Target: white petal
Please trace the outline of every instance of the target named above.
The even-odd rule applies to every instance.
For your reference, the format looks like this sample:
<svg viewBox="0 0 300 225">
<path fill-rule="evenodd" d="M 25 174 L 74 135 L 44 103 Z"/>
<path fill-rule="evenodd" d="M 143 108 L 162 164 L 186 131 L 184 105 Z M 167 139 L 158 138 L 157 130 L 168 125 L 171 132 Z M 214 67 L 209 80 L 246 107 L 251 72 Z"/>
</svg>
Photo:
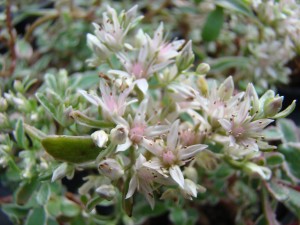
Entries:
<svg viewBox="0 0 300 225">
<path fill-rule="evenodd" d="M 130 76 L 127 72 L 119 70 L 110 70 L 109 69 L 108 74 L 115 75 L 116 75 L 122 78 L 124 77 L 128 78 L 126 77 L 130 77 Z"/>
<path fill-rule="evenodd" d="M 173 48 L 177 50 L 181 47 L 182 47 L 185 42 L 185 40 L 175 40 L 177 41 L 173 41 L 171 44 Z"/>
<path fill-rule="evenodd" d="M 140 154 L 136 161 L 136 170 L 140 169 L 146 161 L 146 158 L 141 154 Z"/>
<path fill-rule="evenodd" d="M 196 198 L 197 196 L 197 188 L 196 184 L 192 181 L 188 179 L 185 179 L 184 188 L 184 189 L 188 195 L 189 195 Z"/>
<path fill-rule="evenodd" d="M 118 115 L 114 115 L 113 114 L 112 119 L 117 125 L 122 125 L 126 127 L 128 130 L 129 128 L 130 127 L 128 122 L 122 117 Z"/>
<path fill-rule="evenodd" d="M 126 140 L 124 144 L 119 144 L 117 147 L 116 152 L 119 152 L 127 150 L 132 144 L 132 143 L 129 138 L 126 138 Z"/>
<path fill-rule="evenodd" d="M 150 140 L 148 140 L 144 138 L 143 137 L 141 144 L 142 146 L 152 153 L 157 156 L 161 156 L 163 148 L 163 147 L 156 143 Z"/>
<path fill-rule="evenodd" d="M 149 137 L 158 136 L 165 133 L 169 130 L 169 126 L 167 125 L 159 125 L 155 126 L 150 126 L 145 129 L 145 136 Z"/>
<path fill-rule="evenodd" d="M 228 77 L 219 87 L 217 92 L 219 97 L 220 96 L 222 100 L 227 100 L 232 96 L 234 89 L 234 83 L 231 75 L 230 77 Z"/>
<path fill-rule="evenodd" d="M 167 146 L 171 151 L 174 150 L 175 150 L 177 144 L 178 136 L 179 124 L 179 120 L 176 120 L 172 125 L 170 129 L 170 132 L 167 137 Z"/>
<path fill-rule="evenodd" d="M 135 83 L 138 87 L 143 93 L 145 96 L 147 92 L 149 86 L 147 80 L 145 79 L 139 79 L 135 81 Z"/>
<path fill-rule="evenodd" d="M 170 64 L 174 62 L 174 60 L 170 60 L 162 63 L 157 64 L 153 66 L 149 69 L 149 74 L 151 74 L 160 70 L 166 67 Z"/>
<path fill-rule="evenodd" d="M 161 162 L 158 158 L 152 158 L 151 160 L 147 161 L 144 163 L 142 163 L 144 164 L 142 165 L 146 167 L 154 170 L 161 173 L 162 174 L 161 168 L 163 167 L 162 163 Z"/>
<path fill-rule="evenodd" d="M 191 109 L 188 109 L 186 112 L 194 119 L 198 120 L 203 124 L 207 124 L 207 120 L 203 118 L 200 114 L 195 111 Z"/>
<path fill-rule="evenodd" d="M 203 150 L 208 147 L 207 145 L 197 144 L 198 145 L 193 145 L 186 148 L 180 149 L 179 154 L 179 159 L 181 160 L 185 160 L 195 156 L 195 155 Z"/>
<path fill-rule="evenodd" d="M 155 38 L 157 42 L 161 42 L 159 41 L 161 40 L 163 36 L 163 33 L 164 25 L 162 21 L 159 26 L 156 30 L 154 34 L 154 40 Z"/>
<path fill-rule="evenodd" d="M 230 135 L 229 138 L 230 142 L 229 146 L 231 147 L 235 145 L 236 143 L 236 138 L 235 140 L 234 136 Z"/>
<path fill-rule="evenodd" d="M 134 193 L 137 187 L 137 180 L 136 176 L 133 176 L 131 180 L 130 181 L 128 191 L 125 198 L 126 199 L 131 198 Z"/>
<path fill-rule="evenodd" d="M 270 119 L 260 119 L 255 121 L 254 121 L 250 123 L 250 129 L 252 132 L 256 132 L 261 131 L 268 125 L 274 121 Z"/>
<path fill-rule="evenodd" d="M 225 119 L 219 119 L 218 121 L 221 125 L 226 131 L 230 131 L 232 129 L 232 125 L 231 122 Z"/>
<path fill-rule="evenodd" d="M 101 101 L 101 99 L 97 96 L 90 94 L 89 94 L 84 90 L 79 90 L 78 92 L 84 96 L 89 102 L 97 106 L 99 106 Z"/>
<path fill-rule="evenodd" d="M 146 111 L 148 103 L 148 100 L 146 99 L 144 99 L 140 104 L 137 110 L 135 115 L 134 122 L 136 124 L 143 124 L 145 121 Z"/>
<path fill-rule="evenodd" d="M 169 171 L 170 175 L 175 182 L 178 183 L 181 188 L 184 188 L 184 177 L 182 172 L 179 166 L 177 165 L 173 165 L 175 166 L 170 167 Z"/>
<path fill-rule="evenodd" d="M 134 99 L 129 101 L 126 103 L 126 106 L 134 103 L 138 102 L 138 99 Z"/>
<path fill-rule="evenodd" d="M 145 182 L 141 182 L 140 185 L 140 190 L 145 196 L 152 209 L 154 208 L 154 206 L 155 202 L 153 193 L 152 188 L 148 182 L 146 180 Z"/>
</svg>

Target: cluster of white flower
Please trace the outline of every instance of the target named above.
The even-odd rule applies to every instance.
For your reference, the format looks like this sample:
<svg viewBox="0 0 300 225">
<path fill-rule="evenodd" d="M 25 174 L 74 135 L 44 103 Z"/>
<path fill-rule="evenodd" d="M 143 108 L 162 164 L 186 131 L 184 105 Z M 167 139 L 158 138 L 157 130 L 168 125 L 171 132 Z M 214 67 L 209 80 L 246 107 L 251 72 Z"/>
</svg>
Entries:
<svg viewBox="0 0 300 225">
<path fill-rule="evenodd" d="M 96 131 L 91 136 L 97 146 L 104 149 L 98 156 L 96 161 L 100 174 L 109 179 L 102 184 L 98 184 L 97 192 L 109 199 L 114 191 L 114 187 L 127 190 L 123 198 L 131 198 L 137 191 L 143 194 L 153 208 L 156 194 L 162 192 L 161 199 L 172 198 L 179 194 L 188 199 L 197 197 L 197 193 L 205 191 L 197 182 L 196 164 L 204 163 L 201 157 L 219 158 L 217 160 L 224 160 L 230 164 L 239 163 L 241 170 L 260 175 L 262 179 L 269 179 L 272 173 L 267 167 L 256 165 L 254 159 L 263 155 L 263 150 L 274 149 L 264 139 L 262 132 L 274 119 L 286 116 L 294 107 L 294 103 L 284 111 L 280 112 L 283 98 L 275 95 L 273 91 L 267 91 L 260 99 L 251 83 L 244 93 L 235 89 L 232 77 L 227 78 L 220 86 L 215 82 L 208 82 L 204 75 L 209 71 L 209 65 L 201 63 L 194 72 L 190 71 L 195 60 L 190 41 L 186 43 L 182 40 L 167 41 L 163 31 L 163 24 L 160 24 L 152 37 L 140 30 L 133 36 L 128 34 L 140 18 L 136 18 L 137 6 L 126 12 L 122 12 L 118 15 L 114 9 L 107 7 L 107 13 L 103 13 L 103 25 L 95 25 L 95 35 L 87 34 L 88 42 L 95 55 L 91 61 L 95 66 L 99 63 L 106 63 L 111 66 L 106 72 L 101 74 L 100 83 L 100 95 L 80 90 L 81 94 L 91 103 L 99 109 L 101 119 L 111 123 L 112 127 Z M 208 147 L 218 142 L 223 146 L 221 152 L 215 153 Z M 118 186 L 117 180 L 123 180 L 124 185 Z"/>
<path fill-rule="evenodd" d="M 258 25 L 255 29 L 260 29 L 254 43 L 252 40 L 252 46 L 248 46 L 253 56 L 250 59 L 250 65 L 247 69 L 251 71 L 252 67 L 254 79 L 265 77 L 257 83 L 265 89 L 271 84 L 267 83 L 275 83 L 278 81 L 282 83 L 288 83 L 288 77 L 291 73 L 291 70 L 285 65 L 299 53 L 299 40 L 300 10 L 299 4 L 293 0 L 287 0 L 285 1 L 269 1 L 265 2 L 257 1 L 252 1 L 252 6 L 257 16 L 257 17 L 264 26 L 260 28 Z M 253 28 L 248 31 L 253 33 Z"/>
<path fill-rule="evenodd" d="M 280 83 L 287 84 L 292 71 L 287 64 L 300 54 L 300 44 L 299 40 L 300 30 L 300 7 L 298 2 L 294 0 L 284 0 L 280 1 L 272 0 L 268 1 L 254 0 L 237 3 L 237 5 L 241 4 L 243 10 L 239 11 L 233 3 L 227 3 L 227 1 L 217 1 L 205 0 L 198 4 L 191 2 L 185 2 L 186 6 L 194 9 L 197 13 L 192 12 L 184 19 L 189 26 L 189 36 L 199 44 L 198 48 L 206 54 L 211 63 L 213 68 L 217 67 L 220 62 L 220 68 L 213 71 L 216 76 L 224 76 L 223 72 L 227 69 L 235 68 L 237 70 L 231 72 L 235 81 L 243 83 L 252 82 L 258 87 L 264 90 L 271 88 Z M 207 19 L 214 11 L 217 7 L 222 8 L 222 26 L 218 37 L 208 42 L 201 40 L 201 33 L 206 25 Z M 231 66 L 227 67 L 223 64 L 223 60 L 229 61 Z M 175 1 L 178 7 L 180 7 L 180 1 Z M 238 63 L 241 61 L 245 63 Z"/>
</svg>

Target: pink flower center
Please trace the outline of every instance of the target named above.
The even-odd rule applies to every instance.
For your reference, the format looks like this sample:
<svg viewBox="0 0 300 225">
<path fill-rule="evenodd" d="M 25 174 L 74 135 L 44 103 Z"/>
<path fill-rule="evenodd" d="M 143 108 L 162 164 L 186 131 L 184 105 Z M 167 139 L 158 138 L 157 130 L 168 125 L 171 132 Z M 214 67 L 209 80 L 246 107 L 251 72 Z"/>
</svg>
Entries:
<svg viewBox="0 0 300 225">
<path fill-rule="evenodd" d="M 142 139 L 144 134 L 145 128 L 145 126 L 141 125 L 136 125 L 138 126 L 133 126 L 135 127 L 131 128 L 130 133 L 130 138 L 132 142 L 139 143 Z"/>
<path fill-rule="evenodd" d="M 135 76 L 137 78 L 141 78 L 143 77 L 144 69 L 142 63 L 136 62 L 138 63 L 134 63 L 132 67 L 132 71 L 131 71 Z"/>
<path fill-rule="evenodd" d="M 164 152 L 163 151 L 162 158 L 164 163 L 168 165 L 171 165 L 175 162 L 176 158 L 176 157 L 172 151 L 168 150 Z"/>
<path fill-rule="evenodd" d="M 241 137 L 245 132 L 245 131 L 244 127 L 240 126 L 236 126 L 238 127 L 234 127 L 231 132 L 232 132 L 232 135 L 237 138 Z"/>
</svg>

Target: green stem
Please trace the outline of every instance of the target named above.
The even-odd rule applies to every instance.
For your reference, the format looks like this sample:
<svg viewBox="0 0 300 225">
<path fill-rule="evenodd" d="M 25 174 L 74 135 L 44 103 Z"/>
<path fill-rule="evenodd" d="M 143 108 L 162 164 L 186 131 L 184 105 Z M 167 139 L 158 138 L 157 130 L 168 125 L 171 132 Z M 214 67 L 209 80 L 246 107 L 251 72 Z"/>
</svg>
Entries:
<svg viewBox="0 0 300 225">
<path fill-rule="evenodd" d="M 163 88 L 167 87 L 170 83 L 174 81 L 178 78 L 180 74 L 183 74 L 183 71 L 178 71 L 176 75 L 171 79 L 167 82 L 165 82 L 161 84 L 161 83 L 159 84 L 150 86 L 151 89 Z"/>
<path fill-rule="evenodd" d="M 25 35 L 25 40 L 29 42 L 32 34 L 37 27 L 50 20 L 52 20 L 58 18 L 59 14 L 60 13 L 56 12 L 55 13 L 48 15 L 46 15 L 42 17 L 37 20 L 30 26 Z"/>
<path fill-rule="evenodd" d="M 115 149 L 116 148 L 116 144 L 110 143 L 108 147 L 104 150 L 100 152 L 96 159 L 96 164 L 98 165 L 100 162 L 104 157 L 108 157 Z"/>
<path fill-rule="evenodd" d="M 90 127 L 99 128 L 111 128 L 113 127 L 113 123 L 109 122 L 106 122 L 102 120 L 96 120 L 86 116 L 79 111 L 73 111 L 70 115 L 75 121 L 82 125 L 85 125 Z"/>
<path fill-rule="evenodd" d="M 111 67 L 112 70 L 114 67 L 110 59 L 108 57 L 107 60 L 106 60 L 108 65 Z"/>
<path fill-rule="evenodd" d="M 238 161 L 234 160 L 229 157 L 225 155 L 224 157 L 223 155 L 223 159 L 231 166 L 236 169 L 242 169 L 244 165 L 245 162 L 243 161 Z"/>
</svg>

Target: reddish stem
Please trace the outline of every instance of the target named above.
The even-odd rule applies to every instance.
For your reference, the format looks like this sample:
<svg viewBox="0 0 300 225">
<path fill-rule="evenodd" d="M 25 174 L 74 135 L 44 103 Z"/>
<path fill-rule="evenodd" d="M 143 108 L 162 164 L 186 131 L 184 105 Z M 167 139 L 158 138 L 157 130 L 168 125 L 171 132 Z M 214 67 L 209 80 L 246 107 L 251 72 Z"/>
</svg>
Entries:
<svg viewBox="0 0 300 225">
<path fill-rule="evenodd" d="M 8 32 L 10 38 L 9 43 L 9 49 L 11 58 L 11 62 L 10 67 L 8 73 L 4 73 L 4 76 L 8 75 L 8 76 L 12 74 L 14 72 L 16 64 L 17 56 L 16 58 L 15 45 L 15 35 L 13 34 L 13 30 L 11 14 L 11 9 L 10 0 L 6 0 L 6 12 L 5 10 L 6 16 L 6 24 Z"/>
</svg>

